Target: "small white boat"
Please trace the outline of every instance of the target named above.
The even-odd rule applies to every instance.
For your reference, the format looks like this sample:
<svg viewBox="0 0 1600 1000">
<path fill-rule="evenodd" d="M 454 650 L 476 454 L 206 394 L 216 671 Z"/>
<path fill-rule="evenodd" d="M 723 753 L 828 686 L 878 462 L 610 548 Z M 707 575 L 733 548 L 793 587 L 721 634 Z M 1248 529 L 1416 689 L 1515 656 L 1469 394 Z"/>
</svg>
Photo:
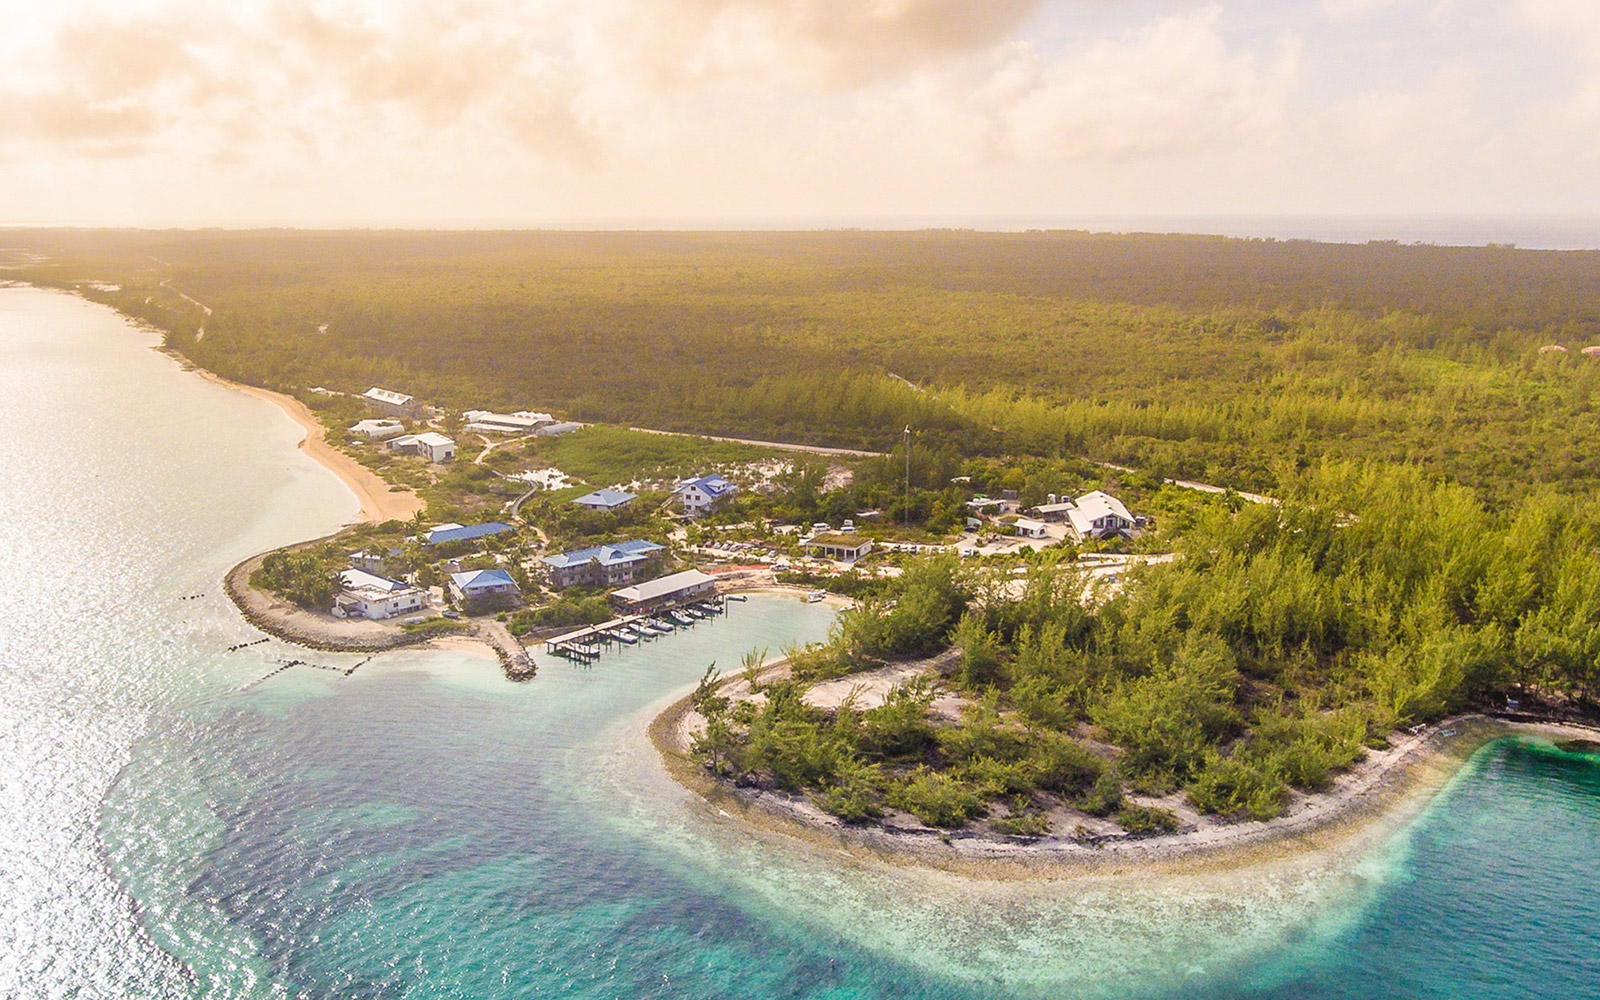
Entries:
<svg viewBox="0 0 1600 1000">
<path fill-rule="evenodd" d="M 806 600 L 809 603 L 815 603 L 823 601 L 827 596 L 825 591 L 820 590 L 816 590 L 807 595 Z"/>
</svg>

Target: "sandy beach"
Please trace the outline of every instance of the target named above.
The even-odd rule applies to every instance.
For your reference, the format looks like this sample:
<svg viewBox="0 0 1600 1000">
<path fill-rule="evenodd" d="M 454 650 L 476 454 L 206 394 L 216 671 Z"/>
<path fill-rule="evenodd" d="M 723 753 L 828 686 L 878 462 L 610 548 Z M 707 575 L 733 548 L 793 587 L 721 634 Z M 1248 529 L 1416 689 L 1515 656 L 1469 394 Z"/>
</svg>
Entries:
<svg viewBox="0 0 1600 1000">
<path fill-rule="evenodd" d="M 305 430 L 306 434 L 300 445 L 301 450 L 338 477 L 357 496 L 361 509 L 361 520 L 373 522 L 410 519 L 423 509 L 423 501 L 414 493 L 394 489 L 375 473 L 339 450 L 327 441 L 325 428 L 305 404 L 289 395 L 237 382 L 191 364 L 180 357 L 180 362 L 202 377 L 241 392 L 273 403 Z"/>
</svg>

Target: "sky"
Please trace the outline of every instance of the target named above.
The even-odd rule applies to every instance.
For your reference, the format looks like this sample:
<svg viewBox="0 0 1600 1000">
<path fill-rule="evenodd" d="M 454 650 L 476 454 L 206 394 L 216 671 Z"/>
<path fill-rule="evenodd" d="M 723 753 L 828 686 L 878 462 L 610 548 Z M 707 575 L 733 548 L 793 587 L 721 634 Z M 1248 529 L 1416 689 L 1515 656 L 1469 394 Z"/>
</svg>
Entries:
<svg viewBox="0 0 1600 1000">
<path fill-rule="evenodd" d="M 1044 220 L 1117 216 L 1600 216 L 1600 0 L 467 0 L 0 0 L 0 223 L 107 225 L 449 226 L 754 224 L 869 225 L 897 220 Z"/>
</svg>

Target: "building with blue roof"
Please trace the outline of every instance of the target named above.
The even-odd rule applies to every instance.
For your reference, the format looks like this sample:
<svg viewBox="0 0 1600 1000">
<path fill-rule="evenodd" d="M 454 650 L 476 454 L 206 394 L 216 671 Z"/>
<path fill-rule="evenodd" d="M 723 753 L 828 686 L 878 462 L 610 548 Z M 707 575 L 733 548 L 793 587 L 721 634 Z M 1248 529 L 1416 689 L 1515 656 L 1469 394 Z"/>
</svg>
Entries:
<svg viewBox="0 0 1600 1000">
<path fill-rule="evenodd" d="M 681 498 L 684 513 L 691 517 L 701 516 L 719 505 L 737 492 L 737 486 L 719 475 L 712 473 L 681 482 L 673 492 Z"/>
<path fill-rule="evenodd" d="M 467 526 L 454 523 L 442 524 L 423 533 L 423 541 L 430 546 L 453 542 L 470 540 L 515 530 L 513 526 L 497 521 Z"/>
<path fill-rule="evenodd" d="M 644 540 L 631 540 L 609 545 L 604 545 L 543 557 L 540 561 L 545 565 L 551 586 L 558 590 L 574 585 L 615 586 L 647 578 L 650 571 L 657 562 L 664 546 Z"/>
<path fill-rule="evenodd" d="M 603 511 L 610 511 L 624 508 L 636 498 L 635 494 L 609 488 L 602 488 L 584 496 L 574 499 L 572 503 L 594 510 Z"/>
<path fill-rule="evenodd" d="M 515 601 L 520 595 L 519 589 L 510 574 L 502 569 L 484 569 L 453 573 L 450 577 L 450 590 L 459 602 L 465 604 L 477 604 Z"/>
</svg>

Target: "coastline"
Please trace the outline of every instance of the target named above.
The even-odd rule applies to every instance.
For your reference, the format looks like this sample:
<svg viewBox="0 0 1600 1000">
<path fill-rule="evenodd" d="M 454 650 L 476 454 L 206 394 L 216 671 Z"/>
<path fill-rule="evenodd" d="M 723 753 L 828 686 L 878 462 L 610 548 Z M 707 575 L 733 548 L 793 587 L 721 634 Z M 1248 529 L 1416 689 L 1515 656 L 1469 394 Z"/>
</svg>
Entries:
<svg viewBox="0 0 1600 1000">
<path fill-rule="evenodd" d="M 337 477 L 356 497 L 360 505 L 360 521 L 381 522 L 391 520 L 409 520 L 423 509 L 424 503 L 415 493 L 396 490 L 375 473 L 336 448 L 326 440 L 326 429 L 305 404 L 290 395 L 231 380 L 195 364 L 176 352 L 166 350 L 182 367 L 209 381 L 274 404 L 306 432 L 299 446 L 300 450 Z"/>
<path fill-rule="evenodd" d="M 1495 739 L 1515 735 L 1594 739 L 1597 730 L 1562 723 L 1509 721 L 1476 714 L 1447 718 L 1370 755 L 1336 779 L 1329 791 L 1297 796 L 1288 813 L 1272 820 L 1229 823 L 1216 820 L 1172 834 L 1114 837 L 1084 842 L 1059 834 L 1035 840 L 971 831 L 848 825 L 805 798 L 771 790 L 742 788 L 710 776 L 689 754 L 696 719 L 687 693 L 650 718 L 645 733 L 663 770 L 702 806 L 709 821 L 736 824 L 743 830 L 780 844 L 800 842 L 869 861 L 936 870 L 987 880 L 1071 878 L 1078 876 L 1233 869 L 1265 864 L 1297 855 L 1344 849 L 1397 829 L 1416 816 L 1478 749 Z M 782 669 L 780 660 L 766 670 Z"/>
</svg>

